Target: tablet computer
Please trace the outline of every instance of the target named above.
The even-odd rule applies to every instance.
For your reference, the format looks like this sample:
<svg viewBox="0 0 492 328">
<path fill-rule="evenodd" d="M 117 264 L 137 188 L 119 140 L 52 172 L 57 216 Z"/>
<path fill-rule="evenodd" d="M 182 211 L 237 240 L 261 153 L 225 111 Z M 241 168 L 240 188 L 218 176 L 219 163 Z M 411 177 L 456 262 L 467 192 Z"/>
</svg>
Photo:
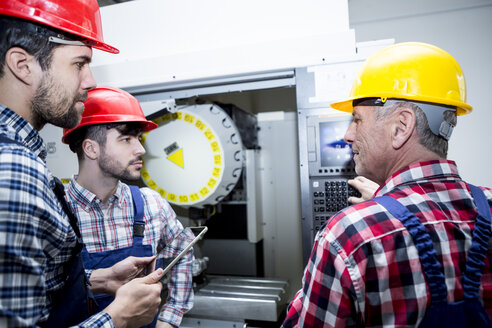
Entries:
<svg viewBox="0 0 492 328">
<path fill-rule="evenodd" d="M 180 234 L 173 239 L 173 241 L 181 235 L 186 229 L 190 229 L 193 233 L 195 237 L 191 240 L 183 250 L 170 262 L 164 267 L 163 266 L 164 274 L 163 279 L 166 275 L 172 268 L 189 250 L 192 247 L 201 239 L 202 239 L 204 235 L 207 231 L 208 227 L 204 226 L 200 226 L 198 227 L 188 227 L 183 230 Z M 161 256 L 165 248 L 161 250 L 160 251 L 157 255 L 158 259 Z M 169 243 L 170 244 L 173 242 Z"/>
</svg>

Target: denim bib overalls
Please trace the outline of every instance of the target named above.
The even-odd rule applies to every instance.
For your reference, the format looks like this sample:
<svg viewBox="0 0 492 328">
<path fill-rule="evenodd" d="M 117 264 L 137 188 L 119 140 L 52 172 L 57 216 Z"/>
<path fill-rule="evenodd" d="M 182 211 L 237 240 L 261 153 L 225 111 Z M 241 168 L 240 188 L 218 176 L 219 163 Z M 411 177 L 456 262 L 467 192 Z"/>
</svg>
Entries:
<svg viewBox="0 0 492 328">
<path fill-rule="evenodd" d="M 69 219 L 69 223 L 74 231 L 77 238 L 75 247 L 73 248 L 70 260 L 65 263 L 63 270 L 64 283 L 61 288 L 53 292 L 47 293 L 47 298 L 50 299 L 52 307 L 46 322 L 38 323 L 39 326 L 52 328 L 73 326 L 80 323 L 89 317 L 91 312 L 91 307 L 94 303 L 92 298 L 92 294 L 88 288 L 88 283 L 81 257 L 81 250 L 83 246 L 80 231 L 79 231 L 76 218 L 71 211 L 64 197 L 65 194 L 63 185 L 59 179 L 55 177 L 55 184 L 53 191 Z M 6 144 L 17 144 L 23 146 L 21 143 L 2 135 L 0 138 L 0 142 Z"/>
<path fill-rule="evenodd" d="M 137 186 L 129 186 L 131 191 L 134 211 L 133 234 L 133 244 L 130 246 L 113 250 L 93 253 L 89 253 L 84 246 L 81 254 L 85 268 L 94 270 L 97 269 L 110 267 L 120 261 L 121 261 L 130 256 L 141 257 L 146 257 L 153 256 L 152 245 L 143 245 L 142 243 L 144 235 L 145 223 L 143 219 L 144 215 L 144 204 L 140 190 Z M 101 311 L 111 303 L 114 299 L 113 297 L 105 294 L 96 294 L 95 297 L 97 304 L 97 311 Z M 151 324 L 143 327 L 155 327 L 157 319 L 157 315 Z M 160 266 L 159 260 L 155 267 Z"/>
<path fill-rule="evenodd" d="M 384 196 L 373 199 L 384 207 L 394 216 L 400 220 L 409 232 L 418 250 L 420 260 L 423 267 L 423 272 L 428 282 L 431 295 L 431 304 L 419 326 L 425 328 L 448 327 L 471 327 L 475 328 L 492 327 L 492 323 L 479 299 L 480 280 L 484 264 L 484 259 L 488 250 L 488 243 L 492 233 L 490 207 L 482 190 L 475 186 L 469 185 L 476 205 L 478 209 L 478 214 L 473 232 L 472 245 L 468 254 L 468 258 L 462 280 L 464 300 L 448 303 L 447 298 L 447 291 L 443 269 L 437 258 L 430 236 L 426 231 L 419 219 L 397 200 L 389 196 Z"/>
</svg>

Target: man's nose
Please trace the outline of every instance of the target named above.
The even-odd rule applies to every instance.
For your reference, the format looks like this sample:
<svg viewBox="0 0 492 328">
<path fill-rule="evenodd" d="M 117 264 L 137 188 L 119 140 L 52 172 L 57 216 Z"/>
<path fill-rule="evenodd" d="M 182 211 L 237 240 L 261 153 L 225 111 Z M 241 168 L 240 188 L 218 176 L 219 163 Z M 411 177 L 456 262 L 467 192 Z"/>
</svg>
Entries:
<svg viewBox="0 0 492 328">
<path fill-rule="evenodd" d="M 87 67 L 87 69 L 85 70 L 81 84 L 81 88 L 84 90 L 89 90 L 94 89 L 97 85 L 97 84 L 90 68 L 91 67 Z"/>
<path fill-rule="evenodd" d="M 344 141 L 349 144 L 352 144 L 354 139 L 355 123 L 353 122 L 351 122 L 344 136 Z"/>
<path fill-rule="evenodd" d="M 138 154 L 140 156 L 145 154 L 146 152 L 146 151 L 144 147 L 140 141 L 140 140 L 137 139 L 136 146 L 136 154 Z"/>
</svg>

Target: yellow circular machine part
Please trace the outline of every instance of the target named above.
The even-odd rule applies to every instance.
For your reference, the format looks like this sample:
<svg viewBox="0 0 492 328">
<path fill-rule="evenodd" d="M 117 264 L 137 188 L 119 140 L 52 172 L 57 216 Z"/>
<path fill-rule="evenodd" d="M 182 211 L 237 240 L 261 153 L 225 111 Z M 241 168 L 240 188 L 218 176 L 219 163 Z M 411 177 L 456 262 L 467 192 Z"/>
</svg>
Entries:
<svg viewBox="0 0 492 328">
<path fill-rule="evenodd" d="M 215 204 L 228 194 L 239 177 L 228 173 L 232 169 L 242 168 L 242 161 L 238 160 L 237 151 L 242 152 L 242 144 L 230 142 L 235 139 L 230 136 L 238 133 L 227 114 L 215 105 L 197 105 L 184 108 L 174 114 L 166 114 L 153 121 L 160 126 L 150 133 L 146 133 L 143 138 L 143 143 L 147 151 L 143 159 L 142 179 L 151 188 L 159 192 L 161 196 L 170 202 L 178 205 L 200 207 L 206 204 Z"/>
</svg>

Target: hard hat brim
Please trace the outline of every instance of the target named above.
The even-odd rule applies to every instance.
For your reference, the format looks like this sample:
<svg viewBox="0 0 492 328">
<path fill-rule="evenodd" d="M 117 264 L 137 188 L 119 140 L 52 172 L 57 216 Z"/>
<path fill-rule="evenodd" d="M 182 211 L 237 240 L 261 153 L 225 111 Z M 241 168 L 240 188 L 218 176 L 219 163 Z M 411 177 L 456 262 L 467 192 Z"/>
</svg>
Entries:
<svg viewBox="0 0 492 328">
<path fill-rule="evenodd" d="M 119 115 L 119 119 L 115 120 L 111 115 L 102 115 L 99 119 L 87 121 L 82 123 L 78 125 L 72 129 L 68 129 L 64 134 L 62 138 L 62 143 L 68 144 L 69 137 L 77 130 L 81 128 L 86 126 L 90 126 L 99 124 L 118 123 L 124 124 L 127 123 L 140 123 L 144 132 L 147 132 L 155 129 L 159 126 L 152 121 L 144 120 L 136 120 L 133 118 L 131 118 L 127 121 L 123 119 L 123 121 Z M 111 122 L 112 119 L 115 122 Z"/>
<path fill-rule="evenodd" d="M 430 97 L 426 97 L 409 95 L 404 96 L 400 94 L 397 95 L 389 93 L 381 93 L 376 95 L 367 95 L 355 97 L 344 100 L 337 102 L 331 103 L 329 106 L 337 110 L 344 112 L 352 113 L 353 109 L 353 101 L 355 100 L 367 98 L 378 98 L 395 99 L 399 99 L 417 102 L 424 102 L 431 103 L 439 105 L 444 105 L 453 106 L 457 108 L 457 116 L 468 114 L 472 112 L 473 108 L 471 105 L 462 102 L 445 99 L 439 99 Z"/>
</svg>

